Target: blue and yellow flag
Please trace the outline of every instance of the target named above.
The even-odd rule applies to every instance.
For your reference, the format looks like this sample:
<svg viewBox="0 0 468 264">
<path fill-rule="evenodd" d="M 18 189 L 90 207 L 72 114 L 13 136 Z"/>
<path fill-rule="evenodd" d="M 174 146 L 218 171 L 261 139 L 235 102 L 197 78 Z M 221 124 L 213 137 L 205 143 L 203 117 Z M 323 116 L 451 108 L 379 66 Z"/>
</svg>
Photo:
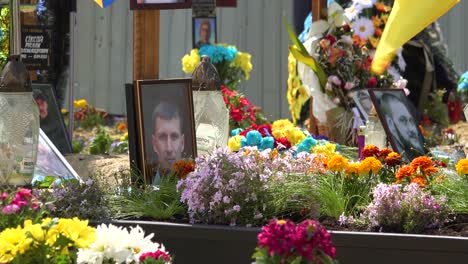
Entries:
<svg viewBox="0 0 468 264">
<path fill-rule="evenodd" d="M 98 4 L 101 8 L 105 8 L 112 4 L 115 0 L 94 0 L 96 4 Z"/>
</svg>

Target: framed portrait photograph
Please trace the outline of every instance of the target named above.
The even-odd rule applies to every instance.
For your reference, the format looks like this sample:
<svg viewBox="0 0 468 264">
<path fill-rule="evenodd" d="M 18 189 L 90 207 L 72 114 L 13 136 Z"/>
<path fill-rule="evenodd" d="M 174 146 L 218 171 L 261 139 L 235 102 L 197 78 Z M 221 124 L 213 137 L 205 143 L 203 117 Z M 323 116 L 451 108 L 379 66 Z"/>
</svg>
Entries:
<svg viewBox="0 0 468 264">
<path fill-rule="evenodd" d="M 38 149 L 37 160 L 34 172 L 34 178 L 39 180 L 43 179 L 48 176 L 53 176 L 59 179 L 74 178 L 78 180 L 82 181 L 80 177 L 56 147 L 53 142 L 49 139 L 44 131 L 40 129 Z"/>
<path fill-rule="evenodd" d="M 352 94 L 352 98 L 364 122 L 368 120 L 369 115 L 371 112 L 373 105 L 373 104 L 372 100 L 368 91 L 368 89 L 360 89 L 362 90 L 353 91 Z"/>
<path fill-rule="evenodd" d="M 191 8 L 192 1 L 190 0 L 130 0 L 130 9 L 132 10 L 145 9 L 184 9 Z"/>
<path fill-rule="evenodd" d="M 400 153 L 408 162 L 419 156 L 425 155 L 427 151 L 425 147 L 424 138 L 421 133 L 418 126 L 419 123 L 414 114 L 414 107 L 405 94 L 403 90 L 399 89 L 370 89 L 369 93 L 374 104 L 379 117 L 385 130 L 388 139 L 394 151 Z"/>
<path fill-rule="evenodd" d="M 202 46 L 208 44 L 214 44 L 217 42 L 216 29 L 216 17 L 194 17 L 192 25 L 193 29 L 192 35 L 193 37 L 193 47 L 198 49 Z"/>
<path fill-rule="evenodd" d="M 185 79 L 151 80 L 140 80 L 135 82 L 135 112 L 137 119 L 136 126 L 138 133 L 138 143 L 140 152 L 138 164 L 147 184 L 158 184 L 162 176 L 172 171 L 174 163 L 179 160 L 196 158 L 197 154 L 193 102 L 191 86 L 191 79 Z"/>
<path fill-rule="evenodd" d="M 49 84 L 32 84 L 33 92 L 33 96 L 39 108 L 40 120 L 40 127 L 50 139 L 62 154 L 71 153 L 72 151 L 71 141 L 67 132 L 60 108 L 57 102 L 53 87 Z"/>
</svg>

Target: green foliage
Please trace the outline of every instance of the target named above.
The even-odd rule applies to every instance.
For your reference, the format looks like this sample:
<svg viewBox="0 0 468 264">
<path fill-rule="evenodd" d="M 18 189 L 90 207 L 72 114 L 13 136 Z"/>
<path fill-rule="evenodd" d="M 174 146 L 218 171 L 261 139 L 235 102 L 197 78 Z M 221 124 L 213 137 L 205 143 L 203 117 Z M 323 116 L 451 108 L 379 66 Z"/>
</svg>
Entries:
<svg viewBox="0 0 468 264">
<path fill-rule="evenodd" d="M 10 28 L 10 12 L 8 7 L 3 7 L 0 11 L 0 66 L 2 70 L 3 68 L 7 62 L 7 61 L 9 54 L 9 43 L 10 37 L 9 39 L 10 32 L 9 34 Z"/>
<path fill-rule="evenodd" d="M 82 143 L 77 140 L 73 140 L 72 143 L 72 147 L 73 153 L 80 153 L 83 149 L 84 148 Z"/>
<path fill-rule="evenodd" d="M 360 210 L 368 204 L 371 200 L 370 194 L 372 189 L 375 185 L 375 179 L 370 175 L 366 177 L 357 175 L 351 176 L 347 176 L 343 173 L 332 173 L 334 174 L 321 175 L 317 177 L 317 181 L 313 186 L 313 191 L 315 199 L 320 205 L 320 214 L 323 216 L 333 217 L 338 219 L 341 214 L 357 216 Z"/>
<path fill-rule="evenodd" d="M 167 175 L 161 178 L 160 186 L 130 184 L 110 197 L 110 208 L 113 216 L 120 218 L 127 218 L 148 217 L 155 220 L 168 220 L 172 219 L 177 215 L 184 215 L 187 211 L 183 204 L 180 201 L 180 194 L 177 190 L 177 179 L 171 175 Z"/>
<path fill-rule="evenodd" d="M 105 154 L 109 154 L 109 152 L 111 145 L 113 141 L 109 134 L 103 129 L 101 127 L 96 135 L 96 136 L 91 144 L 90 149 L 90 154 L 94 155 Z"/>
<path fill-rule="evenodd" d="M 468 176 L 462 177 L 456 175 L 450 175 L 438 183 L 431 184 L 432 191 L 434 192 L 436 196 L 443 197 L 447 199 L 446 205 L 447 205 L 449 209 L 456 213 L 463 214 L 468 214 Z"/>
</svg>

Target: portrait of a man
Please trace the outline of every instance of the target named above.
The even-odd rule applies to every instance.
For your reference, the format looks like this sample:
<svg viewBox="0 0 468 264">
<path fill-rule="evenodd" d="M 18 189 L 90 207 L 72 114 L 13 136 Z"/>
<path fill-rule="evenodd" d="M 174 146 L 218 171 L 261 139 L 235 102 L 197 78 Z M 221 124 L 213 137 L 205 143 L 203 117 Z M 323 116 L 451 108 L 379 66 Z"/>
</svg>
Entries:
<svg viewBox="0 0 468 264">
<path fill-rule="evenodd" d="M 406 97 L 403 91 L 399 90 L 381 91 L 374 90 L 372 92 L 377 100 L 378 104 L 377 110 L 381 116 L 384 116 L 383 125 L 388 127 L 389 135 L 386 135 L 390 140 L 394 149 L 410 160 L 418 156 L 426 154 L 426 150 L 424 146 L 424 139 L 418 128 L 418 122 L 413 114 L 411 110 L 410 102 Z"/>
<path fill-rule="evenodd" d="M 172 172 L 174 163 L 180 160 L 190 159 L 196 157 L 196 151 L 193 110 L 193 105 L 190 82 L 190 79 L 174 79 L 170 80 L 158 80 L 138 81 L 136 86 L 138 96 L 136 97 L 137 103 L 136 113 L 141 117 L 137 123 L 137 130 L 142 131 L 138 140 L 142 148 L 142 155 L 140 163 L 143 167 L 143 171 L 146 181 L 151 184 L 159 184 L 161 178 Z"/>
<path fill-rule="evenodd" d="M 216 18 L 194 18 L 193 23 L 193 28 L 194 26 L 193 32 L 194 40 L 193 38 L 194 43 L 193 46 L 198 49 L 204 45 L 206 45 L 215 44 L 216 40 Z"/>
</svg>

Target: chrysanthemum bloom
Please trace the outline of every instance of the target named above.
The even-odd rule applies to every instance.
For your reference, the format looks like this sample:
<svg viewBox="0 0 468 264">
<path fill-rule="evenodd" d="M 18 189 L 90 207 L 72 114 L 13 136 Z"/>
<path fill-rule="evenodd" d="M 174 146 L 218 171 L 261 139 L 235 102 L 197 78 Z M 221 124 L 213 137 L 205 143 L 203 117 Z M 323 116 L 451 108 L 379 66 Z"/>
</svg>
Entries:
<svg viewBox="0 0 468 264">
<path fill-rule="evenodd" d="M 273 133 L 278 130 L 279 131 L 284 130 L 282 129 L 290 128 L 294 127 L 293 123 L 287 119 L 280 119 L 282 120 L 277 120 L 274 122 L 273 123 L 271 128 L 273 132 Z"/>
<path fill-rule="evenodd" d="M 397 183 L 400 183 L 403 179 L 408 177 L 409 178 L 415 173 L 415 169 L 411 166 L 410 165 L 406 165 L 406 166 L 401 167 L 398 171 L 395 176 L 397 180 Z"/>
<path fill-rule="evenodd" d="M 420 156 L 422 157 L 415 158 L 411 163 L 411 165 L 415 171 L 419 170 L 425 177 L 429 176 L 438 172 L 437 167 L 436 169 L 433 165 L 433 162 L 431 158 L 424 156 Z"/>
<path fill-rule="evenodd" d="M 389 153 L 385 159 L 385 163 L 389 166 L 395 166 L 401 164 L 401 157 L 398 153 L 394 152 Z"/>
<path fill-rule="evenodd" d="M 371 172 L 375 174 L 376 173 L 381 169 L 382 165 L 382 163 L 377 159 L 373 157 L 367 157 L 369 158 L 365 158 L 361 163 L 359 167 L 359 174 L 368 174 Z"/>
<path fill-rule="evenodd" d="M 329 170 L 336 172 L 340 172 L 346 169 L 348 163 L 348 159 L 347 159 L 342 156 L 337 154 L 338 155 L 334 155 L 327 163 L 327 166 Z"/>
<path fill-rule="evenodd" d="M 462 159 L 457 163 L 456 168 L 456 170 L 459 175 L 467 175 L 468 173 L 468 159 Z"/>
<path fill-rule="evenodd" d="M 348 163 L 348 164 L 346 168 L 345 172 L 348 176 L 352 176 L 356 174 L 359 174 L 359 168 L 360 164 L 358 163 Z"/>
<path fill-rule="evenodd" d="M 362 154 L 364 158 L 371 157 L 378 155 L 379 151 L 380 151 L 378 147 L 374 145 L 370 144 L 368 145 L 366 145 L 362 151 Z"/>
</svg>

